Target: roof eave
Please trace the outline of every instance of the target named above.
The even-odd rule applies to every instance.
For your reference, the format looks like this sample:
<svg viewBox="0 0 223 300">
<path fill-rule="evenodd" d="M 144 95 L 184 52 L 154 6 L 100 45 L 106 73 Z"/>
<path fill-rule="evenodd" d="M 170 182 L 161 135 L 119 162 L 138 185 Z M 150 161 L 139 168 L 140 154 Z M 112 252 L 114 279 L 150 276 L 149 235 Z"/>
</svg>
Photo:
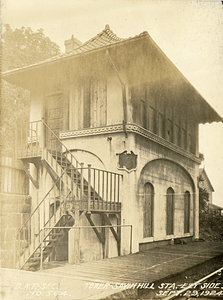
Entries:
<svg viewBox="0 0 223 300">
<path fill-rule="evenodd" d="M 147 31 L 142 33 L 134 37 L 123 40 L 104 46 L 84 52 L 72 54 L 62 57 L 61 56 L 53 58 L 48 61 L 44 61 L 36 64 L 13 70 L 2 73 L 2 78 L 10 82 L 10 76 L 13 84 L 16 84 L 16 80 L 15 76 L 19 75 L 21 81 L 21 76 L 27 72 L 52 65 L 53 64 L 58 64 L 66 62 L 67 60 L 78 59 L 79 57 L 83 57 L 87 55 L 91 55 L 98 52 L 108 50 L 106 49 L 111 49 L 119 45 L 124 45 L 132 41 L 139 40 L 144 38 L 148 38 L 148 40 L 152 42 L 155 46 L 160 54 L 175 68 L 184 81 L 188 83 L 193 89 L 198 98 L 201 103 L 201 107 L 205 107 L 204 111 L 200 114 L 199 123 L 202 124 L 216 122 L 223 122 L 223 119 L 211 106 L 201 95 L 187 79 L 159 47 L 150 36 Z"/>
<path fill-rule="evenodd" d="M 53 58 L 48 61 L 47 60 L 31 65 L 16 69 L 8 71 L 2 73 L 2 78 L 7 80 L 7 78 L 11 75 L 18 74 L 16 73 L 20 74 L 25 71 L 30 70 L 44 66 L 49 65 L 56 63 L 64 62 L 64 61 L 75 58 L 75 59 L 81 57 L 79 56 L 83 56 L 95 53 L 101 51 L 111 48 L 115 47 L 120 44 L 124 45 L 125 44 L 132 40 L 140 39 L 146 36 L 149 36 L 148 32 L 144 32 L 139 35 L 120 41 L 118 41 L 114 43 L 94 49 L 79 53 L 71 54 L 63 57 L 59 56 L 55 57 L 55 59 Z"/>
</svg>

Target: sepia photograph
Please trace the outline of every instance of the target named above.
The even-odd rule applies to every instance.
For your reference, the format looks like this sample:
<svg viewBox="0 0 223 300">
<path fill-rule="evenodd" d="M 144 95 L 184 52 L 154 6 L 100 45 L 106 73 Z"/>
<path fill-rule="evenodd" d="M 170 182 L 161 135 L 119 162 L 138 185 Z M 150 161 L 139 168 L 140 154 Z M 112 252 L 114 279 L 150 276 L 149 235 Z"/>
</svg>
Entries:
<svg viewBox="0 0 223 300">
<path fill-rule="evenodd" d="M 11 300 L 112 300 L 195 299 L 223 299 L 223 1 L 214 0 L 3 0 L 1 4 L 1 58 L 0 213 L 1 236 L 0 257 L 0 299 Z"/>
</svg>

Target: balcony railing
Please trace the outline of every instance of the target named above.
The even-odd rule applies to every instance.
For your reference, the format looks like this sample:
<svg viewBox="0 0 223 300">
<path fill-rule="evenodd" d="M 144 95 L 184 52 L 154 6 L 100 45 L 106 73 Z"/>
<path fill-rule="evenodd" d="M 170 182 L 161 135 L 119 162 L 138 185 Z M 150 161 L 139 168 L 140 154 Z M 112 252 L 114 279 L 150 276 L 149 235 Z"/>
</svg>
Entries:
<svg viewBox="0 0 223 300">
<path fill-rule="evenodd" d="M 44 149 L 47 149 L 49 153 L 53 154 L 56 160 L 59 161 L 59 157 L 64 164 L 65 161 L 65 165 L 72 164 L 75 168 L 81 167 L 81 165 L 68 149 L 61 141 L 58 137 L 50 128 L 45 122 L 44 120 L 40 120 L 24 124 L 21 124 L 17 131 L 16 140 L 17 138 L 17 157 L 20 159 L 42 157 Z"/>
<path fill-rule="evenodd" d="M 121 212 L 121 192 L 122 174 L 117 173 L 99 169 L 93 168 L 89 165 L 86 167 L 82 166 L 81 168 L 66 168 L 66 174 L 68 174 L 71 179 L 71 189 L 75 195 L 75 199 L 70 199 L 65 202 L 65 207 L 72 210 L 76 208 L 74 207 L 78 205 L 78 209 L 89 211 L 112 211 Z"/>
<path fill-rule="evenodd" d="M 18 158 L 38 157 L 42 155 L 43 142 L 42 137 L 43 139 L 43 122 L 41 121 L 33 121 L 35 122 L 25 123 L 21 123 L 18 129 L 17 130 L 16 140 L 17 148 L 17 154 Z"/>
</svg>

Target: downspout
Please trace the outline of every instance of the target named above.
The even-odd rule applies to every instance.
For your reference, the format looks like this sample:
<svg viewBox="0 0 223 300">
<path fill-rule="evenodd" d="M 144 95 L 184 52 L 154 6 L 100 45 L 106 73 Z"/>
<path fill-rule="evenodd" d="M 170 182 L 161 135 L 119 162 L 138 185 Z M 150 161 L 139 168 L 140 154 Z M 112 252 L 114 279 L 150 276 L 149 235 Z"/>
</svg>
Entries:
<svg viewBox="0 0 223 300">
<path fill-rule="evenodd" d="M 112 66 L 118 79 L 121 84 L 122 88 L 123 112 L 123 131 L 125 134 L 126 139 L 128 136 L 127 129 L 126 131 L 127 117 L 127 109 L 126 92 L 126 86 L 124 82 L 122 80 L 114 63 L 110 55 L 109 50 L 106 50 L 106 53 L 108 56 Z"/>
</svg>

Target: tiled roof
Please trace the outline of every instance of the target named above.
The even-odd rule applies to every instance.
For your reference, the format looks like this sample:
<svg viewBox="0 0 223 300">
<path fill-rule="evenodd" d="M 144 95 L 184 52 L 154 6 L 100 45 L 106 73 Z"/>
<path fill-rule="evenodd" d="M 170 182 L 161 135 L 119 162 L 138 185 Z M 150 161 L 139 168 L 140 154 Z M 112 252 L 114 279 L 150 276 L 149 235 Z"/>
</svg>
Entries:
<svg viewBox="0 0 223 300">
<path fill-rule="evenodd" d="M 117 37 L 110 28 L 109 25 L 106 25 L 104 30 L 100 33 L 83 44 L 79 47 L 74 49 L 73 50 L 63 54 L 54 58 L 52 58 L 52 60 L 61 57 L 66 57 L 85 52 L 93 50 L 119 42 L 125 40 L 125 39 Z"/>
<path fill-rule="evenodd" d="M 124 39 L 117 37 L 110 29 L 109 25 L 106 25 L 104 30 L 96 36 L 92 38 L 79 47 L 68 53 L 71 54 L 76 54 L 92 50 L 118 42 L 123 41 Z"/>
<path fill-rule="evenodd" d="M 104 30 L 103 31 L 80 46 L 79 47 L 72 50 L 67 53 L 63 53 L 59 55 L 53 57 L 37 63 L 17 69 L 4 72 L 4 74 L 10 73 L 10 72 L 18 70 L 25 69 L 30 67 L 44 64 L 44 63 L 56 61 L 61 59 L 85 52 L 93 50 L 110 45 L 116 43 L 126 40 L 127 39 L 120 38 L 116 36 L 110 28 L 109 25 L 106 25 Z"/>
</svg>

